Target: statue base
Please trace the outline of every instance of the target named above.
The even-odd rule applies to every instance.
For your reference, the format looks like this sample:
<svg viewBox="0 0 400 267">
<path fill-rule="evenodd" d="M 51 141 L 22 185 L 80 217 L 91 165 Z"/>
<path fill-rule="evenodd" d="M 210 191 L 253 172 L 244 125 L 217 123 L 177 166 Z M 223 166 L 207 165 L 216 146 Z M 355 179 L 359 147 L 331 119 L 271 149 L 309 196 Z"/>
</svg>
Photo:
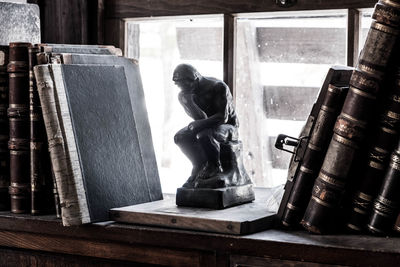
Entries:
<svg viewBox="0 0 400 267">
<path fill-rule="evenodd" d="M 199 207 L 204 208 L 219 209 L 223 209 L 234 206 L 250 202 L 254 200 L 255 196 L 252 183 L 247 185 L 235 186 L 220 188 L 213 189 L 209 188 L 188 188 L 182 187 L 177 189 L 176 202 L 177 206 Z"/>
</svg>

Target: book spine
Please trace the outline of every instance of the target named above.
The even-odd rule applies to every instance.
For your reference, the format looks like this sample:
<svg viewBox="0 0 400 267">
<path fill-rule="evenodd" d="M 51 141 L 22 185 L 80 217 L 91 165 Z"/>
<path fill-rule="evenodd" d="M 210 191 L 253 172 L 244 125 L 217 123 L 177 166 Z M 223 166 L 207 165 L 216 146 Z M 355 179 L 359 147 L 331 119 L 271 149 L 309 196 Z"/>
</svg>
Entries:
<svg viewBox="0 0 400 267">
<path fill-rule="evenodd" d="M 400 196 L 398 193 L 400 189 L 400 143 L 396 150 L 392 153 L 389 165 L 385 175 L 384 180 L 377 196 L 374 201 L 372 212 L 369 222 L 367 226 L 370 232 L 376 234 L 387 234 L 392 230 L 399 212 L 400 202 Z"/>
<path fill-rule="evenodd" d="M 49 205 L 56 202 L 50 200 L 52 193 L 53 182 L 51 180 L 50 160 L 48 150 L 42 112 L 34 74 L 33 71 L 33 67 L 37 65 L 37 57 L 36 55 L 39 51 L 39 47 L 35 45 L 29 48 L 29 83 L 30 105 L 30 172 L 31 194 L 31 215 L 37 215 L 46 213 L 53 209 L 53 205 Z"/>
<path fill-rule="evenodd" d="M 297 226 L 300 222 L 311 195 L 311 191 L 316 178 L 321 167 L 323 158 L 324 156 L 333 132 L 333 127 L 337 117 L 343 105 L 344 100 L 348 90 L 348 87 L 340 87 L 330 84 L 316 120 L 315 125 L 305 152 L 302 164 L 301 165 L 284 213 L 282 219 L 282 223 L 286 226 L 290 227 Z"/>
<path fill-rule="evenodd" d="M 61 218 L 61 209 L 59 193 L 58 192 L 56 180 L 53 170 L 51 168 L 51 176 L 53 185 L 52 189 L 53 187 L 54 204 L 56 215 L 57 218 Z M 50 163 L 51 165 L 51 160 Z"/>
<path fill-rule="evenodd" d="M 29 63 L 28 48 L 31 46 L 30 43 L 10 43 L 9 56 L 9 62 L 7 69 L 9 76 L 9 106 L 8 110 L 9 124 L 9 138 L 8 147 L 10 151 L 10 184 L 9 191 L 11 198 L 11 211 L 14 213 L 30 213 L 30 176 L 29 172 L 30 168 L 29 155 L 29 76 Z"/>
<path fill-rule="evenodd" d="M 366 230 L 366 227 L 371 210 L 373 201 L 376 196 L 381 185 L 390 159 L 390 154 L 394 149 L 399 136 L 400 122 L 400 73 L 398 73 L 392 87 L 391 93 L 384 105 L 386 107 L 380 117 L 380 121 L 377 125 L 368 154 L 367 159 L 360 171 L 357 178 L 356 191 L 352 199 L 351 209 L 347 224 L 347 228 L 352 231 L 359 232 Z"/>
<path fill-rule="evenodd" d="M 400 213 L 398 213 L 395 224 L 393 228 L 394 231 L 398 233 L 400 233 Z"/>
<path fill-rule="evenodd" d="M 357 70 L 353 72 L 350 82 L 350 88 L 341 112 L 334 126 L 334 133 L 327 152 L 320 172 L 312 190 L 312 196 L 302 221 L 303 227 L 312 233 L 322 233 L 332 230 L 331 224 L 335 221 L 334 216 L 339 206 L 345 190 L 350 170 L 367 132 L 367 126 L 373 116 L 377 95 L 387 67 L 392 56 L 399 33 L 400 16 L 396 16 L 400 9 L 399 5 L 391 1 L 382 0 L 378 3 L 373 16 L 373 20 L 363 49 L 360 55 Z M 386 12 L 383 16 L 382 6 L 394 12 Z"/>
<path fill-rule="evenodd" d="M 43 52 L 39 52 L 39 53 L 36 54 L 37 65 L 49 64 L 50 63 L 50 59 L 51 55 L 50 53 Z M 39 51 L 40 51 L 40 47 L 39 46 Z"/>
<path fill-rule="evenodd" d="M 8 46 L 0 46 L 0 210 L 2 211 L 10 209 L 10 203 L 8 191 L 8 188 L 10 184 L 9 169 L 9 153 L 8 148 L 9 130 L 7 113 L 8 103 L 8 80 L 7 65 L 9 60 L 8 57 L 9 52 Z"/>
<path fill-rule="evenodd" d="M 56 182 L 54 173 L 52 169 L 50 168 L 52 180 L 53 188 L 54 201 L 54 205 L 56 213 L 56 218 L 61 218 L 61 212 L 60 201 Z M 43 51 L 41 45 L 38 45 L 39 52 L 36 55 L 37 65 L 49 64 L 50 63 L 51 53 L 41 52 L 39 51 Z M 49 166 L 51 166 L 51 161 L 50 159 Z"/>
<path fill-rule="evenodd" d="M 54 79 L 52 78 L 53 72 L 51 65 L 41 65 L 34 68 L 40 100 L 41 101 L 43 117 L 47 135 L 49 147 L 50 157 L 60 199 L 61 215 L 64 226 L 77 225 L 84 223 L 89 222 L 91 218 L 86 218 L 82 213 L 79 201 L 79 196 L 81 199 L 85 197 L 79 195 L 73 181 L 76 167 L 71 161 L 70 156 L 71 151 L 67 145 L 65 133 L 62 129 L 64 129 L 61 122 L 61 116 L 60 105 Z"/>
</svg>

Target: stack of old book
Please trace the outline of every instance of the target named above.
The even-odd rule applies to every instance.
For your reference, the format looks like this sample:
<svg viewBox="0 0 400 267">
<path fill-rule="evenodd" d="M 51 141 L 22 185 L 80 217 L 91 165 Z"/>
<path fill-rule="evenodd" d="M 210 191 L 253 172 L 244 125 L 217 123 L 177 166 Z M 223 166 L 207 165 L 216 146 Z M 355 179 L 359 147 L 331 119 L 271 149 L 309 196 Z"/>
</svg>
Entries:
<svg viewBox="0 0 400 267">
<path fill-rule="evenodd" d="M 7 210 L 11 198 L 11 212 L 18 213 L 44 214 L 56 210 L 61 216 L 64 225 L 76 225 L 90 222 L 107 220 L 110 208 L 130 205 L 162 199 L 161 189 L 144 99 L 138 64 L 132 60 L 122 57 L 120 49 L 110 46 L 47 44 L 34 44 L 17 42 L 1 48 L 4 56 L 0 62 L 4 63 L 0 68 L 0 120 L 2 124 L 0 136 L 0 209 Z"/>
<path fill-rule="evenodd" d="M 61 216 L 64 225 L 74 225 L 108 219 L 108 209 L 162 199 L 161 189 L 144 99 L 138 63 L 121 56 L 121 50 L 112 46 L 51 44 L 31 44 L 41 42 L 39 7 L 34 4 L 0 2 L 0 210 L 33 215 L 48 213 L 56 213 Z"/>
<path fill-rule="evenodd" d="M 324 85 L 321 90 L 322 97 L 317 112 L 311 113 L 311 122 L 305 149 L 295 155 L 301 158 L 300 163 L 292 163 L 291 176 L 287 183 L 285 195 L 281 205 L 279 213 L 282 224 L 291 227 L 302 226 L 309 231 L 315 233 L 335 232 L 345 229 L 355 232 L 369 232 L 377 234 L 387 234 L 394 230 L 400 231 L 400 218 L 396 221 L 400 208 L 400 145 L 399 139 L 400 127 L 400 62 L 399 58 L 400 0 L 380 0 L 375 6 L 372 23 L 363 49 L 359 57 L 358 64 L 345 84 L 340 84 L 328 74 L 327 78 L 329 85 Z M 336 70 L 330 70 L 345 76 L 347 72 Z"/>
</svg>

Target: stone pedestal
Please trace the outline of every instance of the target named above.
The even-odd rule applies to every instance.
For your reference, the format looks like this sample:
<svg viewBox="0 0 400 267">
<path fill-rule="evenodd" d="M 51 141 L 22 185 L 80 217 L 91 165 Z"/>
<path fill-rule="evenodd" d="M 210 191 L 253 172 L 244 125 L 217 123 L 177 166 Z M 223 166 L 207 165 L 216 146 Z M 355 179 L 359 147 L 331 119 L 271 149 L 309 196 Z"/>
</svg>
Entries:
<svg viewBox="0 0 400 267">
<path fill-rule="evenodd" d="M 180 206 L 199 207 L 217 209 L 221 209 L 253 201 L 255 198 L 252 183 L 244 167 L 241 153 L 242 149 L 242 143 L 239 141 L 231 141 L 220 145 L 220 155 L 223 172 L 215 174 L 209 177 L 201 178 L 198 177 L 189 183 L 185 183 L 185 186 L 178 189 L 176 197 L 176 204 Z"/>
<path fill-rule="evenodd" d="M 176 204 L 179 206 L 183 206 L 198 207 L 216 209 L 222 209 L 246 203 L 253 201 L 255 197 L 252 184 L 237 186 L 222 188 L 213 189 L 205 188 L 186 188 L 182 187 L 177 189 Z"/>
</svg>

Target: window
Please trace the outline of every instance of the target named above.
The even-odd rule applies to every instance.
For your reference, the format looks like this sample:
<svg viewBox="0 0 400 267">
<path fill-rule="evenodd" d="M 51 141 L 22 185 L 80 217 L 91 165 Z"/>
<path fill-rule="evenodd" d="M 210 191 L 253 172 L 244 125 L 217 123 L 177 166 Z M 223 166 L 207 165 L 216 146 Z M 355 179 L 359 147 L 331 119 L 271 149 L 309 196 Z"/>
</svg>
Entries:
<svg viewBox="0 0 400 267">
<path fill-rule="evenodd" d="M 253 180 L 257 186 L 273 187 L 285 182 L 290 158 L 290 154 L 273 148 L 277 134 L 284 133 L 297 138 L 310 112 L 329 67 L 333 65 L 346 65 L 346 10 L 326 11 L 271 13 L 263 15 L 238 16 L 237 21 L 236 75 L 235 86 L 236 102 L 239 118 L 244 118 L 241 124 L 240 133 L 244 143 L 245 165 Z"/>
<path fill-rule="evenodd" d="M 315 4 L 317 10 L 319 5 L 322 10 L 254 13 L 241 13 L 229 12 L 225 15 L 189 16 L 174 16 L 154 18 L 143 18 L 127 19 L 129 12 L 116 9 L 115 13 L 122 12 L 125 20 L 125 51 L 127 56 L 139 59 L 147 104 L 163 189 L 166 192 L 175 192 L 175 188 L 181 186 L 190 174 L 191 164 L 173 143 L 173 135 L 190 121 L 177 101 L 178 90 L 171 80 L 172 72 L 175 66 L 182 62 L 194 65 L 203 75 L 224 78 L 232 89 L 240 122 L 240 137 L 244 145 L 244 159 L 246 168 L 257 186 L 275 186 L 285 182 L 290 155 L 277 150 L 273 147 L 277 134 L 284 133 L 293 136 L 298 135 L 308 115 L 329 67 L 336 64 L 345 65 L 353 65 L 365 40 L 371 19 L 372 7 L 375 2 L 365 1 L 359 9 L 353 9 L 356 4 L 346 3 L 351 9 L 344 9 L 346 4 L 337 4 L 336 9 L 326 10 L 324 5 L 331 7 L 336 5 L 331 1 Z M 145 14 L 176 15 L 190 13 L 197 9 L 202 13 L 207 13 L 199 7 L 191 8 L 180 6 L 178 10 L 171 12 L 156 8 L 139 14 L 132 10 L 133 17 Z M 241 9 L 228 3 L 221 11 Z M 277 7 L 266 7 L 272 10 Z"/>
<path fill-rule="evenodd" d="M 360 40 L 359 45 L 359 52 L 363 48 L 368 32 L 369 29 L 372 21 L 372 17 L 373 9 L 363 9 L 361 10 L 360 11 L 360 29 L 359 36 Z"/>
<path fill-rule="evenodd" d="M 172 74 L 175 67 L 181 63 L 189 63 L 196 67 L 203 76 L 212 76 L 223 79 L 222 70 L 223 22 L 222 16 L 193 16 L 189 17 L 176 17 L 167 19 L 137 20 L 128 20 L 126 26 L 126 56 L 139 59 L 142 79 L 153 140 L 163 191 L 172 193 L 186 181 L 191 172 L 191 163 L 174 143 L 174 134 L 190 123 L 191 119 L 186 114 L 177 97 L 179 90 L 172 81 Z"/>
</svg>

